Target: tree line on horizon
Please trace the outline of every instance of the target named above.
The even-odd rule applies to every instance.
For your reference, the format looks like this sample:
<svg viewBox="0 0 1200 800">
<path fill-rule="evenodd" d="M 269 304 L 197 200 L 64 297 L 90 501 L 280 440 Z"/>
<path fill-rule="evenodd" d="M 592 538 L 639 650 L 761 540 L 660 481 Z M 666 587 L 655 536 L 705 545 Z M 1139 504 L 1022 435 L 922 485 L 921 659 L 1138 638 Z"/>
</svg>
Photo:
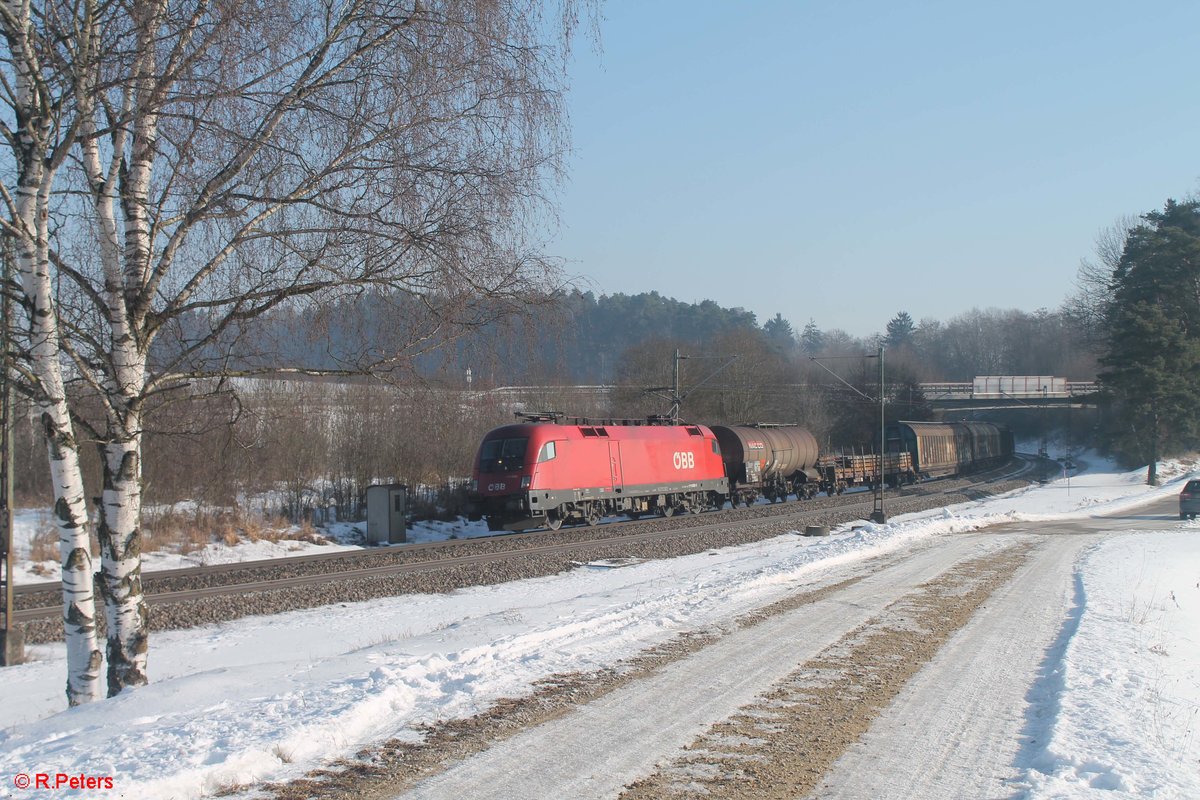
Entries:
<svg viewBox="0 0 1200 800">
<path fill-rule="evenodd" d="M 903 309 L 887 322 L 883 333 L 858 338 L 837 327 L 822 331 L 811 318 L 799 332 L 780 313 L 760 324 L 754 313 L 741 308 L 726 308 L 711 300 L 689 303 L 652 292 L 601 294 L 570 288 L 552 296 L 539 297 L 530 314 L 515 318 L 494 314 L 495 319 L 415 355 L 395 374 L 404 380 L 419 379 L 451 386 L 466 385 L 468 368 L 475 388 L 537 384 L 610 384 L 618 381 L 632 355 L 649 343 L 671 342 L 697 356 L 706 355 L 720 337 L 739 334 L 770 349 L 797 366 L 813 357 L 873 354 L 881 343 L 887 347 L 887 361 L 903 367 L 921 381 L 969 381 L 976 375 L 1019 374 L 1056 375 L 1084 381 L 1096 378 L 1098 352 L 1080 321 L 1068 310 L 971 309 L 946 320 L 925 318 L 916 323 Z M 317 318 L 308 309 L 285 308 L 237 332 L 242 354 L 233 358 L 233 365 L 296 367 L 334 371 L 363 357 L 363 353 L 381 353 L 395 347 L 387 315 L 405 315 L 404 300 L 385 301 L 372 295 L 345 299 L 322 310 Z"/>
</svg>

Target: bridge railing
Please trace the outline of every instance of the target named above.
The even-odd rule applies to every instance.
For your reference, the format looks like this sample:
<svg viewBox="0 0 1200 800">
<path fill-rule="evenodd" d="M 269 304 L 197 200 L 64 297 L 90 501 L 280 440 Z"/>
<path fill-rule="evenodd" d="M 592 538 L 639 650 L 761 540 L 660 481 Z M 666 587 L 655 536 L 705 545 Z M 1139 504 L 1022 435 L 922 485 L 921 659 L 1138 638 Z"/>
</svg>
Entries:
<svg viewBox="0 0 1200 800">
<path fill-rule="evenodd" d="M 1054 390 L 1033 388 L 1023 391 L 1010 391 L 1008 387 L 994 390 L 989 387 L 986 392 L 977 392 L 977 382 L 927 382 L 918 384 L 928 400 L 965 400 L 978 399 L 1003 400 L 1007 399 L 1020 400 L 1061 399 L 1091 395 L 1099 391 L 1099 385 L 1093 381 L 1059 381 L 1054 384 Z"/>
</svg>

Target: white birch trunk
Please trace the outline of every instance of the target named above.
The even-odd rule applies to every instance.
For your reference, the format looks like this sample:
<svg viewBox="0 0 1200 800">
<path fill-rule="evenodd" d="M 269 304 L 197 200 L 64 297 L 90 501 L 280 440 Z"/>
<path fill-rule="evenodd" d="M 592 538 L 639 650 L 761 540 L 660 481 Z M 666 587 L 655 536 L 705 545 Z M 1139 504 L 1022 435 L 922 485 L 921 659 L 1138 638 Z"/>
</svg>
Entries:
<svg viewBox="0 0 1200 800">
<path fill-rule="evenodd" d="M 141 296 L 149 269 L 151 228 L 146 213 L 157 132 L 157 114 L 145 110 L 156 102 L 152 95 L 157 23 L 163 7 L 158 0 L 135 3 L 130 12 L 139 25 L 139 56 L 132 86 L 126 89 L 125 106 L 132 120 L 131 128 L 120 128 L 112 134 L 112 160 L 105 170 L 97 139 L 96 112 L 88 86 L 80 90 L 82 160 L 91 186 L 97 238 L 104 277 L 104 308 L 109 336 L 108 363 L 103 385 L 106 402 L 107 427 L 100 448 L 104 482 L 98 532 L 101 553 L 100 588 L 104 602 L 107 627 L 108 694 L 113 697 L 125 688 L 147 684 L 148 616 L 141 576 L 141 488 L 142 396 L 145 389 L 148 345 L 138 337 L 146 309 L 129 307 L 130 299 Z M 119 234 L 118 196 L 124 217 L 124 248 Z M 124 161 L 127 141 L 133 143 L 128 162 Z"/>
<path fill-rule="evenodd" d="M 25 125 L 17 131 L 17 187 L 15 201 L 16 259 L 23 290 L 31 305 L 30 336 L 31 370 L 36 381 L 35 399 L 46 438 L 55 502 L 54 520 L 59 535 L 64 626 L 68 671 L 66 691 L 69 704 L 74 706 L 98 699 L 101 658 L 95 630 L 95 609 L 86 499 L 77 446 L 66 396 L 62 366 L 57 313 L 49 255 L 49 196 L 55 172 L 46 165 L 51 122 L 44 112 L 50 100 L 43 92 L 36 52 L 29 40 L 31 9 L 27 2 L 6 4 L 6 24 L 15 81 L 15 107 L 23 110 Z"/>
<path fill-rule="evenodd" d="M 141 478 L 140 457 L 141 435 L 139 431 L 129 440 L 106 443 L 101 449 L 104 479 L 99 537 L 101 544 L 101 589 L 104 600 L 107 626 L 108 695 L 112 696 L 129 687 L 144 685 L 148 682 L 147 669 L 148 641 L 148 612 L 143 591 L 141 571 Z"/>
<path fill-rule="evenodd" d="M 32 236 L 18 239 L 16 250 L 18 268 L 26 295 L 34 303 L 31 324 L 31 368 L 38 382 L 37 405 L 46 439 L 55 500 L 54 520 L 59 536 L 65 637 L 68 659 L 67 697 L 71 706 L 92 701 L 98 697 L 101 656 L 96 640 L 92 566 L 86 500 L 77 445 L 67 403 L 63 379 L 57 317 L 53 302 L 51 273 L 49 265 L 45 196 L 49 181 L 43 170 L 34 169 L 28 179 L 43 186 L 26 185 L 24 178 L 18 189 L 17 204 L 20 223 Z"/>
<path fill-rule="evenodd" d="M 94 701 L 99 698 L 101 657 L 97 642 L 92 558 L 90 551 L 86 497 L 79 461 L 79 454 L 66 399 L 58 341 L 57 319 L 50 297 L 51 280 L 47 254 L 43 246 L 46 219 L 40 208 L 39 241 L 32 254 L 22 253 L 27 243 L 18 244 L 18 267 L 26 281 L 26 291 L 35 303 L 32 338 L 33 348 L 33 369 L 41 388 L 38 404 L 43 429 L 47 442 L 49 463 L 55 498 L 54 520 L 59 536 L 65 641 L 67 650 L 68 675 L 66 691 L 69 704 L 73 706 Z"/>
<path fill-rule="evenodd" d="M 47 443 L 49 463 L 55 499 L 54 521 L 59 537 L 64 628 L 68 671 L 66 691 L 68 701 L 71 706 L 92 702 L 100 696 L 101 653 L 97 644 L 92 558 L 90 552 L 86 498 L 79 461 L 78 447 L 67 407 L 59 355 L 57 323 L 53 308 L 48 308 L 50 279 L 46 261 L 31 260 L 25 242 L 17 246 L 18 267 L 25 281 L 26 291 L 35 302 L 32 367 L 42 391 L 37 403 Z"/>
</svg>

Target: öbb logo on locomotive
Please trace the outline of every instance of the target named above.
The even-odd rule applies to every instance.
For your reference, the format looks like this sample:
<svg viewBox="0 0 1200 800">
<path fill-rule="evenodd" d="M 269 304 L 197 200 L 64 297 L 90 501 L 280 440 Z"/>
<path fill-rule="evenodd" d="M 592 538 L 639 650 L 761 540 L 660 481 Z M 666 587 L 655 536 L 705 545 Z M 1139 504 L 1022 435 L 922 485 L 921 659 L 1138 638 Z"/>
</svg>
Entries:
<svg viewBox="0 0 1200 800">
<path fill-rule="evenodd" d="M 676 451 L 673 456 L 673 463 L 676 470 L 691 469 L 695 469 L 695 454 L 692 452 L 684 452 Z"/>
</svg>

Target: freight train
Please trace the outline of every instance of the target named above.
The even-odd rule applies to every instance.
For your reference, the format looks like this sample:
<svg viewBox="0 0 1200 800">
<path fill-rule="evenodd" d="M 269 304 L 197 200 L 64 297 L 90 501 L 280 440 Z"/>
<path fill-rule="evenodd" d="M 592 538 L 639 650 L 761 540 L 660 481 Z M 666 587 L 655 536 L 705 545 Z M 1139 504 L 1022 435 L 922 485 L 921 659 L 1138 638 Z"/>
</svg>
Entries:
<svg viewBox="0 0 1200 800">
<path fill-rule="evenodd" d="M 881 476 L 877 454 L 820 454 L 815 437 L 796 425 L 711 426 L 669 423 L 656 417 L 645 420 L 591 420 L 554 413 L 519 415 L 525 421 L 496 428 L 486 435 L 479 448 L 470 489 L 470 520 L 487 519 L 490 530 L 558 529 L 564 524 L 597 524 L 602 517 L 617 514 L 670 516 L 750 503 L 762 496 L 775 503 L 793 495 L 802 500 L 823 491 L 833 495 L 853 486 L 874 486 L 880 479 L 894 486 L 924 478 L 952 475 L 1003 462 L 1013 454 L 1013 439 L 1007 429 L 987 423 L 897 423 L 886 430 L 887 451 Z"/>
</svg>

